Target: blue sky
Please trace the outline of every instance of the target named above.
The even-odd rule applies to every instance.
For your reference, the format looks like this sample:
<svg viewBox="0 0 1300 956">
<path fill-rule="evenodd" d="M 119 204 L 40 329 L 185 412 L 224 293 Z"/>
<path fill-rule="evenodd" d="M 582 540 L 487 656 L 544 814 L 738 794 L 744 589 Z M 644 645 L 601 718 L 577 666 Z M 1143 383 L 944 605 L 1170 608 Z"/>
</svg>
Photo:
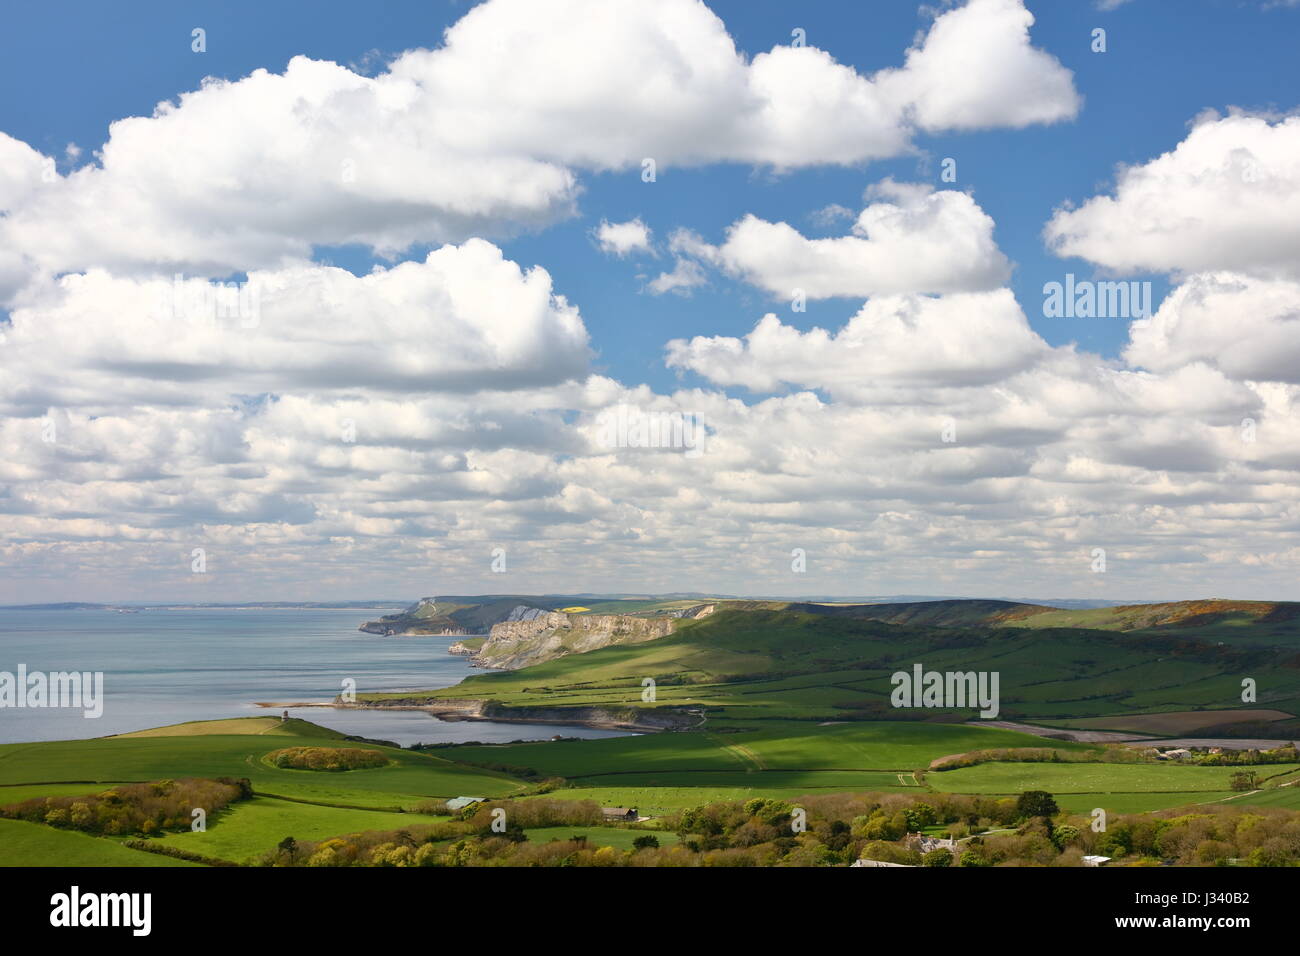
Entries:
<svg viewBox="0 0 1300 956">
<path fill-rule="evenodd" d="M 1011 285 L 1035 329 L 1051 344 L 1073 343 L 1112 356 L 1127 336 L 1123 322 L 1042 317 L 1042 285 L 1072 271 L 1080 278 L 1097 274 L 1088 262 L 1060 259 L 1043 247 L 1041 228 L 1062 201 L 1082 201 L 1110 184 L 1117 164 L 1149 161 L 1180 140 L 1192 118 L 1205 109 L 1290 110 L 1300 83 L 1300 8 L 1265 9 L 1245 0 L 1139 0 L 1105 12 L 1082 0 L 1047 3 L 1033 2 L 1035 42 L 1073 71 L 1086 106 L 1075 120 L 1041 128 L 918 136 L 918 155 L 842 167 L 823 167 L 769 175 L 738 164 L 675 170 L 647 186 L 636 171 L 587 175 L 578 218 L 499 243 L 520 264 L 542 264 L 553 274 L 559 291 L 580 303 L 603 369 L 620 378 L 670 389 L 680 378 L 662 362 L 663 341 L 709 328 L 713 334 L 744 335 L 762 313 L 783 306 L 761 292 L 718 275 L 689 297 L 643 295 L 634 263 L 610 267 L 589 236 L 602 217 L 616 222 L 639 216 L 660 235 L 685 225 L 718 242 L 725 228 L 747 212 L 794 224 L 811 236 L 834 233 L 808 220 L 810 212 L 835 202 L 857 210 L 864 186 L 887 176 L 971 191 L 997 223 L 996 241 L 1017 267 Z M 52 155 L 74 142 L 88 154 L 103 144 L 112 120 L 151 113 L 157 103 L 197 87 L 207 75 L 235 80 L 258 68 L 280 70 L 297 54 L 378 69 L 393 55 L 416 46 L 433 46 L 471 4 L 395 0 L 373 7 L 328 0 L 309 8 L 254 2 L 138 3 L 130 16 L 99 4 L 27 5 L 6 12 L 8 43 L 0 39 L 0 84 L 23 93 L 0 101 L 0 128 Z M 752 55 L 786 41 L 795 26 L 806 30 L 809 41 L 865 73 L 895 64 L 925 21 L 912 0 L 874 0 L 870 3 L 720 2 L 711 3 L 741 48 Z M 799 327 L 838 327 L 859 307 L 854 299 L 814 301 L 803 315 L 782 310 L 784 320 Z M 362 272 L 378 261 L 363 248 L 321 250 L 322 259 Z M 958 159 L 958 183 L 938 183 L 939 160 Z M 207 53 L 192 53 L 189 32 L 197 25 L 207 30 Z M 1107 30 L 1107 53 L 1092 53 L 1091 30 Z M 1144 274 L 1161 297 L 1168 287 L 1160 275 Z M 406 257 L 421 256 L 428 246 L 417 246 Z"/>
<path fill-rule="evenodd" d="M 868 4 L 667 0 L 490 0 L 474 3 L 74 3 L 6 9 L 0 43 L 0 397 L 0 599 L 278 600 L 436 593 L 712 590 L 790 595 L 913 593 L 1095 598 L 1298 597 L 1300 506 L 1300 115 L 1300 2 L 1256 0 L 877 0 Z M 1157 308 L 1152 320 L 1045 317 L 1043 287 L 1067 276 L 1151 282 Z M 626 435 L 628 408 L 638 423 L 665 416 L 699 424 L 700 442 Z M 621 248 L 600 228 L 641 224 L 650 238 Z M 239 283 L 234 313 L 223 311 L 214 282 Z M 506 580 L 488 559 L 498 548 L 512 555 Z M 804 312 L 791 308 L 792 289 L 812 290 Z M 675 291 L 659 285 L 668 273 L 694 277 Z M 655 182 L 641 180 L 643 157 L 659 161 Z"/>
</svg>

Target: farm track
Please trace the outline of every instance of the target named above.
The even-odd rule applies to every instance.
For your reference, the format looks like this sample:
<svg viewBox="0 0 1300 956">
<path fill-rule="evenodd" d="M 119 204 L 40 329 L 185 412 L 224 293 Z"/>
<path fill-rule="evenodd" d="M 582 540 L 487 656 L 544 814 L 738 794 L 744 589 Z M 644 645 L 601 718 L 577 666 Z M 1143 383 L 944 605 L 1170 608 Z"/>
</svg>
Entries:
<svg viewBox="0 0 1300 956">
<path fill-rule="evenodd" d="M 318 806 L 333 809 L 345 809 L 380 812 L 407 813 L 404 807 L 394 805 L 389 807 L 377 806 L 369 806 L 328 802 L 259 791 L 254 791 L 254 796 L 294 803 Z"/>
<path fill-rule="evenodd" d="M 756 770 L 761 771 L 769 769 L 760 756 L 748 746 L 739 743 L 729 742 L 722 736 L 706 732 L 706 737 L 715 743 L 726 752 L 736 757 L 745 765 L 747 770 Z"/>
</svg>

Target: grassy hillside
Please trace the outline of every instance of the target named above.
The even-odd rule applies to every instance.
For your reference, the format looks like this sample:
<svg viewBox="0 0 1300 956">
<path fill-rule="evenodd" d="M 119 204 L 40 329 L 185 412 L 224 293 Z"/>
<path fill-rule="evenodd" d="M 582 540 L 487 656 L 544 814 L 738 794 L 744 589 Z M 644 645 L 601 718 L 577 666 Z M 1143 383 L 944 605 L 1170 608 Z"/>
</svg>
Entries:
<svg viewBox="0 0 1300 956">
<path fill-rule="evenodd" d="M 1074 628 L 986 628 L 901 625 L 834 614 L 765 609 L 725 609 L 701 620 L 683 622 L 671 636 L 636 645 L 612 647 L 570 656 L 515 671 L 479 674 L 456 686 L 419 695 L 363 695 L 367 701 L 424 696 L 430 700 L 480 698 L 524 708 L 604 707 L 613 708 L 670 708 L 697 713 L 711 727 L 753 727 L 757 721 L 794 719 L 816 721 L 898 718 L 934 719 L 933 710 L 904 714 L 890 708 L 891 674 L 920 662 L 926 670 L 995 672 L 1000 676 L 1001 719 L 1056 721 L 1172 711 L 1270 710 L 1293 715 L 1300 704 L 1300 657 L 1288 646 L 1244 646 L 1204 641 L 1177 629 L 1141 634 Z M 1248 705 L 1240 700 L 1243 675 L 1258 681 L 1258 701 Z M 656 681 L 654 702 L 643 701 L 643 679 Z M 972 709 L 953 718 L 975 716 Z"/>
<path fill-rule="evenodd" d="M 831 772 L 876 773 L 878 786 L 888 789 L 915 785 L 898 777 L 926 767 L 937 757 L 979 749 L 1041 746 L 1041 738 L 992 727 L 908 722 L 851 723 L 832 726 L 786 722 L 776 728 L 735 733 L 708 732 L 649 735 L 592 740 L 456 747 L 453 752 L 456 760 L 471 764 L 527 767 L 545 776 L 561 776 L 586 785 L 621 786 L 623 778 L 678 778 L 690 774 L 705 774 L 716 780 L 723 774 L 799 776 L 799 782 L 784 782 L 775 786 L 819 786 L 819 774 Z M 1088 750 L 1087 745 L 1059 743 L 1064 750 Z M 749 779 L 744 785 L 757 785 L 757 779 Z"/>
<path fill-rule="evenodd" d="M 280 769 L 261 759 L 269 751 L 292 746 L 319 746 L 325 738 L 317 727 L 304 735 L 266 735 L 241 720 L 227 722 L 234 733 L 166 735 L 158 734 L 30 744 L 0 745 L 0 785 L 92 782 L 85 792 L 93 792 L 95 783 L 149 781 L 189 776 L 249 778 L 257 792 L 325 802 L 386 809 L 465 794 L 496 796 L 519 791 L 522 785 L 508 775 L 466 767 L 429 754 L 375 746 L 394 761 L 387 767 L 328 774 L 302 770 Z"/>
<path fill-rule="evenodd" d="M 313 805 L 266 797 L 257 797 L 233 806 L 209 824 L 207 831 L 169 834 L 155 841 L 159 845 L 169 846 L 206 856 L 238 862 L 253 860 L 289 835 L 299 840 L 317 840 L 351 832 L 398 829 L 410 824 L 414 818 L 411 814 Z"/>
<path fill-rule="evenodd" d="M 524 785 L 508 774 L 452 762 L 435 755 L 369 745 L 391 757 L 387 767 L 332 773 L 279 769 L 264 759 L 267 753 L 286 746 L 327 746 L 342 735 L 305 721 L 290 721 L 281 728 L 279 718 L 240 718 L 176 725 L 119 737 L 0 746 L 0 806 L 44 796 L 76 796 L 104 792 L 111 784 L 195 777 L 249 778 L 258 796 L 213 815 L 205 832 L 174 833 L 154 839 L 152 843 L 239 863 L 266 852 L 287 836 L 307 840 L 370 829 L 396 829 L 432 818 L 400 812 L 431 800 L 466 795 L 498 797 L 524 792 Z M 120 840 L 0 818 L 0 865 L 176 865 L 182 861 L 127 848 Z"/>
<path fill-rule="evenodd" d="M 1263 790 L 1246 794 L 1230 792 L 1231 768 L 1169 764 L 1053 763 L 987 763 L 944 772 L 925 771 L 939 757 L 966 752 L 1044 747 L 1043 739 L 993 726 L 890 721 L 825 723 L 767 719 L 756 729 L 723 732 L 706 727 L 695 732 L 523 744 L 455 746 L 438 750 L 439 756 L 384 748 L 393 763 L 385 767 L 328 774 L 277 769 L 264 759 L 268 751 L 287 745 L 329 746 L 333 741 L 318 728 L 298 727 L 294 735 L 268 733 L 263 722 L 235 721 L 161 728 L 147 735 L 0 747 L 0 805 L 41 797 L 100 794 L 112 782 L 164 780 L 192 776 L 244 776 L 252 781 L 255 795 L 212 814 L 203 832 L 169 832 L 146 843 L 234 863 L 256 863 L 288 837 L 305 846 L 336 839 L 389 842 L 449 819 L 408 812 L 427 799 L 463 795 L 496 798 L 511 819 L 523 804 L 545 801 L 567 807 L 636 806 L 644 817 L 665 818 L 675 812 L 721 801 L 782 800 L 799 807 L 849 794 L 876 793 L 899 799 L 942 800 L 945 793 L 1014 798 L 1026 789 L 1047 789 L 1067 811 L 1086 813 L 1099 806 L 1118 814 L 1217 802 L 1300 809 L 1300 764 L 1260 767 Z M 189 865 L 171 858 L 130 848 L 120 838 L 88 835 L 40 824 L 0 819 L 0 865 Z M 523 834 L 540 848 L 581 833 L 593 845 L 629 852 L 639 830 L 537 822 Z M 1102 751 L 1094 745 L 1060 742 L 1051 746 L 1070 760 L 1096 760 Z M 554 778 L 546 795 L 526 790 L 519 776 Z M 662 846 L 677 844 L 675 832 L 658 831 Z"/>
<path fill-rule="evenodd" d="M 787 609 L 800 612 L 900 624 L 945 627 L 999 626 L 1051 612 L 1056 609 L 1040 605 L 995 600 L 956 599 L 948 600 L 869 605 L 788 604 Z"/>
<path fill-rule="evenodd" d="M 519 670 L 480 673 L 449 689 L 361 697 L 371 703 L 416 697 L 449 709 L 464 699 L 492 702 L 511 716 L 550 722 L 576 715 L 670 713 L 683 732 L 521 744 L 453 746 L 418 752 L 365 744 L 388 758 L 388 765 L 329 773 L 276 767 L 266 755 L 287 747 L 357 746 L 310 722 L 269 716 L 193 722 L 101 739 L 0 746 L 0 806 L 46 796 L 70 797 L 100 793 L 113 783 L 220 777 L 248 778 L 255 795 L 214 813 L 206 832 L 171 832 L 152 844 L 235 862 L 257 860 L 289 836 L 308 845 L 355 833 L 398 834 L 435 819 L 410 810 L 458 795 L 492 798 L 507 808 L 555 800 L 583 824 L 529 823 L 539 844 L 583 833 L 595 844 L 627 850 L 636 833 L 590 826 L 600 815 L 588 804 L 634 806 L 656 818 L 717 801 L 763 798 L 803 805 L 871 791 L 894 801 L 980 795 L 1003 807 L 1026 790 L 1048 790 L 1071 812 L 1139 813 L 1202 804 L 1300 810 L 1300 764 L 1261 764 L 1251 792 L 1233 791 L 1234 768 L 1146 761 L 1087 743 L 1054 740 L 980 723 L 974 710 L 902 709 L 891 707 L 892 674 L 920 664 L 925 670 L 997 673 L 1001 719 L 1036 725 L 1047 735 L 1068 728 L 1194 737 L 1235 725 L 1262 737 L 1287 734 L 1300 712 L 1300 669 L 1290 605 L 1222 601 L 1071 611 L 1008 602 L 936 601 L 903 606 L 726 601 L 708 618 L 682 621 L 668 637 L 570 655 Z M 128 848 L 113 837 L 93 837 L 36 823 L 0 820 L 0 863 L 75 862 L 167 865 L 177 861 Z M 664 614 L 700 602 L 633 598 L 613 602 L 551 598 L 570 613 Z M 441 606 L 435 614 L 498 614 L 515 597 Z M 996 751 L 997 760 L 940 772 L 928 769 L 938 757 Z M 1245 676 L 1258 682 L 1257 701 L 1240 700 Z"/>
<path fill-rule="evenodd" d="M 1300 603 L 1286 602 L 1234 601 L 1213 599 L 1082 609 L 1064 609 L 1041 605 L 978 599 L 946 600 L 872 605 L 751 602 L 730 602 L 728 606 L 738 609 L 783 609 L 791 611 L 891 623 L 945 627 L 1021 627 L 1037 629 L 1071 628 L 1126 632 L 1170 632 L 1190 639 L 1275 645 L 1300 646 Z"/>
<path fill-rule="evenodd" d="M 189 867 L 198 865 L 187 861 L 138 852 L 127 848 L 116 842 L 71 831 L 60 830 L 38 824 L 0 819 L 0 867 L 31 866 L 94 867 Z"/>
<path fill-rule="evenodd" d="M 280 717 L 266 716 L 188 722 L 116 735 L 117 739 L 134 738 L 199 736 L 210 735 L 262 735 L 308 737 L 330 739 L 343 739 L 345 734 L 296 718 L 281 721 Z"/>
</svg>

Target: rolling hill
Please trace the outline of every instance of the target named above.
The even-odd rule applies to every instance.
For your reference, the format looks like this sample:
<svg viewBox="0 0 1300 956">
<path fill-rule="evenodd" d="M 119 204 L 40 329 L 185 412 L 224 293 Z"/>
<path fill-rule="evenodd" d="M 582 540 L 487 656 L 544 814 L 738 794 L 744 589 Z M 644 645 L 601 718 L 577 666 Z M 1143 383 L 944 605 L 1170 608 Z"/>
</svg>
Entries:
<svg viewBox="0 0 1300 956">
<path fill-rule="evenodd" d="M 1208 640 L 1194 628 L 1176 625 L 1123 631 L 1077 627 L 1026 627 L 1021 617 L 997 626 L 942 626 L 932 623 L 894 623 L 861 615 L 862 608 L 774 608 L 726 603 L 706 618 L 679 621 L 669 636 L 561 656 L 513 671 L 476 675 L 451 688 L 420 693 L 362 696 L 368 705 L 424 706 L 453 715 L 562 719 L 566 709 L 604 709 L 626 723 L 630 714 L 664 709 L 733 728 L 770 720 L 960 720 L 974 717 L 974 710 L 900 710 L 891 706 L 891 674 L 919 665 L 943 672 L 986 672 L 999 674 L 1001 719 L 1067 724 L 1073 720 L 1148 713 L 1212 710 L 1225 716 L 1204 723 L 1232 723 L 1231 711 L 1265 709 L 1291 716 L 1300 704 L 1300 658 L 1289 635 L 1273 639 L 1263 630 L 1255 642 Z M 954 614 L 1003 615 L 1006 607 L 902 609 L 914 621 L 954 620 Z M 1242 700 L 1242 679 L 1257 681 L 1257 701 Z M 646 699 L 646 679 L 653 681 L 653 699 Z"/>
</svg>

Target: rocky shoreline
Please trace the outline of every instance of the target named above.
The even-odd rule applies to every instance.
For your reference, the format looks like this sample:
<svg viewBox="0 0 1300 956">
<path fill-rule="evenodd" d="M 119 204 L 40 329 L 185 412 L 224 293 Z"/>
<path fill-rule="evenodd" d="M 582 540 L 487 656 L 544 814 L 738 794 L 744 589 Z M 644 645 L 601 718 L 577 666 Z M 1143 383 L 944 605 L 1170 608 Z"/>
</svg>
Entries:
<svg viewBox="0 0 1300 956">
<path fill-rule="evenodd" d="M 642 710 L 637 708 L 579 707 L 511 707 L 491 700 L 444 698 L 411 697 L 372 702 L 345 702 L 337 699 L 330 705 L 340 709 L 401 710 L 419 710 L 445 721 L 485 721 L 526 724 L 550 724 L 645 733 L 682 730 L 698 725 L 701 718 L 697 715 L 668 709 Z"/>
<path fill-rule="evenodd" d="M 433 629 L 420 627 L 419 625 L 407 625 L 381 621 L 366 622 L 359 626 L 357 630 L 367 633 L 382 636 L 434 636 L 467 637 L 477 636 L 462 628 L 444 627 Z"/>
</svg>

